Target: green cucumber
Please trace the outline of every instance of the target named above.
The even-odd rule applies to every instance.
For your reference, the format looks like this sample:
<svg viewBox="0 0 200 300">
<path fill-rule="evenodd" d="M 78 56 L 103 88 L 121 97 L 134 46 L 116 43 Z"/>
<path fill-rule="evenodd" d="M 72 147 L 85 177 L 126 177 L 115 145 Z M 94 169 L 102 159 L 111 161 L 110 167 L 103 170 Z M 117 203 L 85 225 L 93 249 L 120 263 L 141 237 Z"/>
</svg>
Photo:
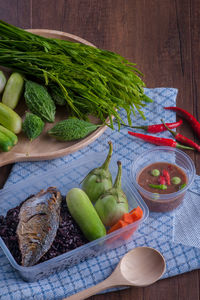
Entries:
<svg viewBox="0 0 200 300">
<path fill-rule="evenodd" d="M 2 103 L 3 103 L 8 106 L 12 109 L 16 109 L 15 108 L 17 105 L 22 94 L 24 83 L 24 79 L 22 75 L 16 72 L 14 73 L 12 73 L 7 82 L 2 98 Z"/>
<path fill-rule="evenodd" d="M 84 191 L 78 188 L 72 188 L 68 193 L 66 197 L 66 200 L 68 208 L 70 212 L 70 213 L 75 220 L 79 226 L 85 237 L 90 241 L 100 238 L 106 235 L 106 230 L 92 203 Z"/>
<path fill-rule="evenodd" d="M 13 144 L 9 137 L 5 135 L 1 132 L 0 133 L 0 150 L 4 152 L 7 152 L 12 148 Z"/>
<path fill-rule="evenodd" d="M 14 145 L 16 145 L 18 141 L 18 138 L 17 137 L 13 132 L 6 128 L 0 125 L 0 133 L 2 133 L 8 137 L 11 141 L 13 144 Z"/>
<path fill-rule="evenodd" d="M 21 131 L 22 125 L 22 120 L 20 116 L 14 111 L 9 107 L 6 105 L 2 103 L 0 103 L 0 124 L 2 124 L 2 125 L 16 134 L 17 134 Z"/>
<path fill-rule="evenodd" d="M 6 78 L 3 72 L 4 71 L 0 71 L 0 93 L 2 93 L 6 84 Z"/>
</svg>

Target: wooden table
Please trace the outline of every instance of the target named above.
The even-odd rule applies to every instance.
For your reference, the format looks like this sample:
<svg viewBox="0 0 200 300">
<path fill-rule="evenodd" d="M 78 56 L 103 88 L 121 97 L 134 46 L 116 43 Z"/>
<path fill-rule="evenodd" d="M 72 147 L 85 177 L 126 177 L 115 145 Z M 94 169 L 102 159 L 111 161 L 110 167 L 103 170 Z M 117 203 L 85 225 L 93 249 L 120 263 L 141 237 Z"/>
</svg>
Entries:
<svg viewBox="0 0 200 300">
<path fill-rule="evenodd" d="M 177 101 L 177 105 L 184 108 L 193 113 L 196 118 L 200 120 L 200 101 L 199 104 L 200 78 L 199 74 L 200 68 L 200 1 L 196 0 L 189 1 L 184 0 L 110 0 L 17 0 L 0 0 L 0 19 L 23 28 L 45 28 L 65 31 L 79 36 L 91 42 L 100 48 L 111 50 L 119 53 L 131 61 L 136 62 L 139 69 L 145 74 L 144 79 L 148 87 L 173 87 L 179 90 Z M 131 288 L 121 291 L 92 297 L 89 299 L 101 300 L 124 299 L 129 300 L 163 300 L 168 299 L 195 300 L 199 299 L 199 280 L 200 272 L 196 270 L 182 275 L 160 281 L 147 288 Z M 12 166 L 0 167 L 0 186 L 2 187 L 10 171 Z M 196 140 L 190 128 L 185 125 L 181 127 L 181 132 L 191 138 Z M 200 162 L 198 154 L 190 154 L 196 165 L 198 174 L 200 170 Z"/>
</svg>

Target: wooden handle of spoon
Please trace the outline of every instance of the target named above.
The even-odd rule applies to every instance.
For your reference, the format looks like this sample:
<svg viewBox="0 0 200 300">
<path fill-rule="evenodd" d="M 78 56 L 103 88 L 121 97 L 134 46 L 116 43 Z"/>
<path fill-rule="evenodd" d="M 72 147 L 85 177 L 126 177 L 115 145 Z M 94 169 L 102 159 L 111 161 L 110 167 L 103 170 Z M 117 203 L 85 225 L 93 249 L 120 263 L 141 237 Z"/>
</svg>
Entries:
<svg viewBox="0 0 200 300">
<path fill-rule="evenodd" d="M 92 287 L 75 294 L 69 297 L 62 299 L 65 300 L 80 300 L 85 299 L 101 291 L 111 287 L 117 286 L 116 282 L 113 282 L 111 278 L 109 276 L 108 278 L 96 285 Z"/>
</svg>

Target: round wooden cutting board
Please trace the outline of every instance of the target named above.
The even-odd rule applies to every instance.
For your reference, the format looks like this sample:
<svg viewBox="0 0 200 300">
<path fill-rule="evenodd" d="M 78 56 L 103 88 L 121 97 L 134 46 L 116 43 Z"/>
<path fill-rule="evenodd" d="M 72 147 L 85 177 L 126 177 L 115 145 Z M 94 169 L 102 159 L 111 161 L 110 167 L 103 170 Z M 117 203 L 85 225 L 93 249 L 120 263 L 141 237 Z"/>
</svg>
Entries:
<svg viewBox="0 0 200 300">
<path fill-rule="evenodd" d="M 17 145 L 13 147 L 11 151 L 7 152 L 0 152 L 0 167 L 6 165 L 10 163 L 22 161 L 27 161 L 46 160 L 51 159 L 69 154 L 74 152 L 86 146 L 91 143 L 100 136 L 106 130 L 107 126 L 102 126 L 83 139 L 78 140 L 70 142 L 60 142 L 48 136 L 47 132 L 52 126 L 53 128 L 54 123 L 46 123 L 45 127 L 42 134 L 37 138 L 31 142 L 28 139 L 22 132 L 18 136 L 19 141 Z M 89 42 L 81 38 L 74 35 L 63 32 L 53 30 L 41 29 L 31 29 L 27 31 L 47 37 L 55 38 L 77 42 L 96 47 Z M 63 107 L 58 107 L 56 113 L 55 124 L 59 121 L 67 118 L 67 114 Z M 22 118 L 25 114 L 26 106 L 22 98 L 19 104 L 16 109 L 16 111 Z M 100 120 L 92 116 L 90 118 L 90 122 L 97 124 L 101 124 Z M 2 67 L 1 68 L 8 77 L 11 72 L 7 69 Z"/>
</svg>

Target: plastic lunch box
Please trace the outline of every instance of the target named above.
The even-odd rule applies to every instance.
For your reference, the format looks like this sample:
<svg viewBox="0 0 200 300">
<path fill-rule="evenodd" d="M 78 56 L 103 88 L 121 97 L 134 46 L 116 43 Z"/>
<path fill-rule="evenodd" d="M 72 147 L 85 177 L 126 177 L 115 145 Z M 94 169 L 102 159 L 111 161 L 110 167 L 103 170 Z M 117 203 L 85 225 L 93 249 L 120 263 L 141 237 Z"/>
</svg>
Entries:
<svg viewBox="0 0 200 300">
<path fill-rule="evenodd" d="M 89 258 L 94 257 L 102 253 L 115 248 L 126 242 L 126 235 L 131 232 L 134 232 L 138 227 L 148 216 L 149 211 L 141 196 L 136 189 L 131 183 L 128 176 L 123 169 L 122 183 L 122 187 L 128 199 L 129 205 L 129 211 L 139 205 L 143 211 L 143 218 L 138 221 L 97 240 L 95 240 L 68 252 L 44 262 L 30 267 L 24 267 L 17 264 L 7 247 L 0 237 L 0 245 L 12 266 L 25 281 L 35 281 L 39 279 L 44 278 L 51 274 L 62 270 L 85 260 Z M 48 188 L 50 186 L 56 186 L 64 196 L 72 187 L 80 187 L 80 183 L 90 170 L 101 165 L 105 160 L 107 153 L 104 154 L 92 153 L 82 158 L 60 168 L 51 169 L 50 171 L 44 174 L 36 176 L 32 176 L 20 183 L 8 186 L 7 188 L 0 190 L 0 214 L 5 216 L 8 210 L 18 205 L 30 195 L 38 192 L 39 190 Z M 110 165 L 110 170 L 114 180 L 117 173 L 117 163 L 113 155 Z"/>
</svg>

